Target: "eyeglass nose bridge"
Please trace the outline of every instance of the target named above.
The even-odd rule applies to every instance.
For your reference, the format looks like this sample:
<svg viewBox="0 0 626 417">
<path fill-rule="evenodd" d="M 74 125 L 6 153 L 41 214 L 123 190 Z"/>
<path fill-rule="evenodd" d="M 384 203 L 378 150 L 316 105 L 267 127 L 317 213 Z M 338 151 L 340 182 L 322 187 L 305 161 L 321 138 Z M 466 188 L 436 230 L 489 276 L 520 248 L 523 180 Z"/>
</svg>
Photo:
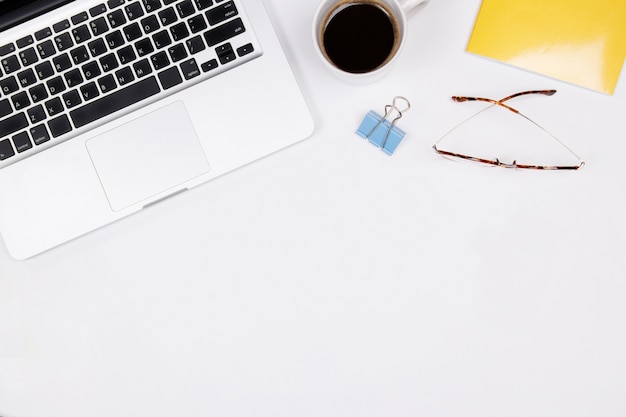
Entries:
<svg viewBox="0 0 626 417">
<path fill-rule="evenodd" d="M 511 163 L 506 163 L 501 161 L 497 158 L 495 158 L 494 161 L 496 164 L 497 165 L 505 168 L 514 169 L 518 168 L 518 165 L 516 160 L 515 160 Z"/>
</svg>

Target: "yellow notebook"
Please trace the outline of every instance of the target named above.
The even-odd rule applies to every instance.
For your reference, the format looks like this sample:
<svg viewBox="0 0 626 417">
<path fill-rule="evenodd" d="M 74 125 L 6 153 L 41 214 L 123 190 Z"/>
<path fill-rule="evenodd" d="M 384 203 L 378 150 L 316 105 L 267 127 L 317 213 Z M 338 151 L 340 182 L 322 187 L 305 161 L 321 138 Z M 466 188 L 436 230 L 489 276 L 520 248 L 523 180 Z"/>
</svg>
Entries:
<svg viewBox="0 0 626 417">
<path fill-rule="evenodd" d="M 626 56 L 626 0 L 483 0 L 468 46 L 467 51 L 604 93 L 613 94 Z"/>
</svg>

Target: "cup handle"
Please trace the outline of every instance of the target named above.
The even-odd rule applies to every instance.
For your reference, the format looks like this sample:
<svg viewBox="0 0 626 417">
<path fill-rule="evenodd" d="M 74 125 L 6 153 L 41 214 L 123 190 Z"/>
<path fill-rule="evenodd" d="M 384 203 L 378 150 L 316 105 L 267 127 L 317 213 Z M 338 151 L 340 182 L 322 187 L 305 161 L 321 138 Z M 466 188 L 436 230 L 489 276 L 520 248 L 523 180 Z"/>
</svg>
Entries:
<svg viewBox="0 0 626 417">
<path fill-rule="evenodd" d="M 407 13 L 422 3 L 427 0 L 400 0 L 399 2 L 401 5 L 405 13 Z"/>
</svg>

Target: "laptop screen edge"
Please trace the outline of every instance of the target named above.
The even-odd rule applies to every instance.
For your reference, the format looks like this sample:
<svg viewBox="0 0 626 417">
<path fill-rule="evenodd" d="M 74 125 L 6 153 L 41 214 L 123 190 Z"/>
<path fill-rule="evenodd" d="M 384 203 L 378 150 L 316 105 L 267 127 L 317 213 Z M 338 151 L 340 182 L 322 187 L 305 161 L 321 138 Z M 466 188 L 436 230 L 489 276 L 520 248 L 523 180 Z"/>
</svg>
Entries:
<svg viewBox="0 0 626 417">
<path fill-rule="evenodd" d="M 75 0 L 0 0 L 0 32 L 7 30 L 33 18 L 53 10 Z"/>
</svg>

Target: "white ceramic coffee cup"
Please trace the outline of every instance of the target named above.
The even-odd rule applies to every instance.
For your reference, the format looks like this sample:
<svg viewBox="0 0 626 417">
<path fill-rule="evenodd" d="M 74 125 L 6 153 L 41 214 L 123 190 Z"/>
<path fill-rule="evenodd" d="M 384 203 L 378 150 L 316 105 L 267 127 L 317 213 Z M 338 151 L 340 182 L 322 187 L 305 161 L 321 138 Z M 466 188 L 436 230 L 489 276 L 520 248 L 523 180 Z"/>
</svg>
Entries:
<svg viewBox="0 0 626 417">
<path fill-rule="evenodd" d="M 316 11 L 312 26 L 312 34 L 316 53 L 329 71 L 341 79 L 349 82 L 362 83 L 372 82 L 380 78 L 384 75 L 396 60 L 404 46 L 407 32 L 407 16 L 409 12 L 427 0 L 323 0 Z M 344 7 L 356 4 L 371 4 L 378 5 L 389 14 L 392 14 L 393 19 L 397 24 L 397 44 L 388 59 L 380 66 L 368 72 L 360 73 L 347 72 L 339 68 L 333 63 L 325 52 L 323 45 L 324 32 L 328 23 L 338 10 Z"/>
</svg>

